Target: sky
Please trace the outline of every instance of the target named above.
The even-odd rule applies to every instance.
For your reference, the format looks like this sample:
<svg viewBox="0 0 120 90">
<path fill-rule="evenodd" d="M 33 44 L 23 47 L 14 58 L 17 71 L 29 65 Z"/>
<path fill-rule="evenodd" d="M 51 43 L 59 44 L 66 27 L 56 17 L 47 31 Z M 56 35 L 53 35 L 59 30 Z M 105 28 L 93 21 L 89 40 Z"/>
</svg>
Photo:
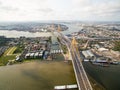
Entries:
<svg viewBox="0 0 120 90">
<path fill-rule="evenodd" d="M 33 21 L 50 20 L 72 20 L 89 21 L 120 21 L 120 0 L 0 0 L 0 21 Z"/>
</svg>

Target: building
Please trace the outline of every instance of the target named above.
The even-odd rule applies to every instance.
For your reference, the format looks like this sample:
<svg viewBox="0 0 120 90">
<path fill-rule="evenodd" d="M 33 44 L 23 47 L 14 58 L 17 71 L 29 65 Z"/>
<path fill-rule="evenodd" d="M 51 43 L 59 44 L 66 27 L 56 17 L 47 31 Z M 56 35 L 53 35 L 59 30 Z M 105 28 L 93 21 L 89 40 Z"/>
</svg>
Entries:
<svg viewBox="0 0 120 90">
<path fill-rule="evenodd" d="M 82 51 L 82 53 L 85 58 L 86 61 L 86 59 L 90 60 L 94 60 L 95 58 L 94 54 L 89 50 L 85 50 L 87 51 Z"/>
</svg>

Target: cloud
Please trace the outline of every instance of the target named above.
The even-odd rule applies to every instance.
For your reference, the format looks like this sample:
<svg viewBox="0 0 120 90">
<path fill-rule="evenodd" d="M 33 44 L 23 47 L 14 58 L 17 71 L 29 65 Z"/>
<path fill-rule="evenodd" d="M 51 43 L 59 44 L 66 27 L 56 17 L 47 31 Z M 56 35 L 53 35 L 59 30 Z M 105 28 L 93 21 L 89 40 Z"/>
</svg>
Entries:
<svg viewBox="0 0 120 90">
<path fill-rule="evenodd" d="M 120 20 L 120 0 L 24 0 L 24 2 L 21 0 L 12 0 L 12 2 L 9 0 L 0 0 L 0 20 L 14 20 L 12 19 L 21 20 L 56 20 L 91 20 Z M 13 15 L 14 12 L 14 17 Z M 6 13 L 7 12 L 9 13 Z"/>
<path fill-rule="evenodd" d="M 45 13 L 50 13 L 54 11 L 52 8 L 39 8 L 41 9 L 36 9 L 39 11 Z"/>
<path fill-rule="evenodd" d="M 0 0 L 0 5 L 1 7 L 2 3 Z"/>
<path fill-rule="evenodd" d="M 20 10 L 16 7 L 13 7 L 9 5 L 10 6 L 4 5 L 4 3 L 0 1 L 0 10 L 5 11 L 16 11 Z"/>
<path fill-rule="evenodd" d="M 83 7 L 84 5 L 84 7 L 88 5 L 90 5 L 92 0 L 72 0 L 72 4 L 73 3 L 75 7 L 79 7 L 79 6 Z"/>
<path fill-rule="evenodd" d="M 120 17 L 116 17 L 114 16 L 119 16 L 120 14 L 120 1 L 118 0 L 108 0 L 110 1 L 106 0 L 99 0 L 101 1 L 95 0 L 88 0 L 90 1 L 86 0 L 75 0 L 76 2 L 74 4 L 75 7 L 73 9 L 71 14 L 74 13 L 73 16 L 74 14 L 74 18 L 75 16 L 77 20 L 77 17 L 80 21 L 80 19 L 84 19 L 91 20 L 92 18 L 98 20 L 100 20 L 101 19 L 102 21 L 101 17 L 105 19 L 102 20 L 111 20 L 115 19 L 113 20 L 119 20 L 115 18 L 119 18 L 120 20 Z"/>
<path fill-rule="evenodd" d="M 92 7 L 94 8 L 89 11 L 93 13 L 90 13 L 95 15 L 107 17 L 107 18 L 111 15 L 115 16 L 116 14 L 120 14 L 120 6 L 117 2 L 116 4 L 111 3 L 107 3 L 107 6 L 104 2 L 104 4 L 102 4 L 98 6 Z M 113 16 L 112 18 L 114 18 Z"/>
<path fill-rule="evenodd" d="M 18 11 L 20 9 L 12 7 L 8 6 L 1 6 L 0 9 L 6 11 Z"/>
</svg>

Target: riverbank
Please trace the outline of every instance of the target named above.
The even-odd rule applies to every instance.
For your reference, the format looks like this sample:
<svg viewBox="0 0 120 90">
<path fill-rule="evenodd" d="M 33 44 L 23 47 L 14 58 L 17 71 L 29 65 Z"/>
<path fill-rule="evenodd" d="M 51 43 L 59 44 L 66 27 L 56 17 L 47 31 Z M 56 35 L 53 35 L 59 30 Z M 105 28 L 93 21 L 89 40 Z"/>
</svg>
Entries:
<svg viewBox="0 0 120 90">
<path fill-rule="evenodd" d="M 88 75 L 87 75 L 90 81 L 91 85 L 93 88 L 93 90 L 106 90 L 103 86 L 90 76 Z"/>
</svg>

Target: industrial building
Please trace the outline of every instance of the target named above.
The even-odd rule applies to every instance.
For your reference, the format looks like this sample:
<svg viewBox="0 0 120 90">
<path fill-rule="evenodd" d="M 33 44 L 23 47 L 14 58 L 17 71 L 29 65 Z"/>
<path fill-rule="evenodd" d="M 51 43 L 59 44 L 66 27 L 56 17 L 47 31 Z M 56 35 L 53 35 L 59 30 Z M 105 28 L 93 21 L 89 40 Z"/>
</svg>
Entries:
<svg viewBox="0 0 120 90">
<path fill-rule="evenodd" d="M 89 50 L 85 50 L 87 51 L 82 51 L 82 53 L 85 58 L 84 60 L 87 60 L 85 59 L 90 60 L 94 60 L 95 58 L 94 54 Z"/>
<path fill-rule="evenodd" d="M 51 50 L 51 54 L 56 54 L 63 53 L 63 50 Z"/>
<path fill-rule="evenodd" d="M 41 58 L 43 55 L 43 51 L 39 51 L 41 52 L 32 52 L 28 53 L 25 55 L 25 59 L 30 59 L 37 58 Z"/>
</svg>

